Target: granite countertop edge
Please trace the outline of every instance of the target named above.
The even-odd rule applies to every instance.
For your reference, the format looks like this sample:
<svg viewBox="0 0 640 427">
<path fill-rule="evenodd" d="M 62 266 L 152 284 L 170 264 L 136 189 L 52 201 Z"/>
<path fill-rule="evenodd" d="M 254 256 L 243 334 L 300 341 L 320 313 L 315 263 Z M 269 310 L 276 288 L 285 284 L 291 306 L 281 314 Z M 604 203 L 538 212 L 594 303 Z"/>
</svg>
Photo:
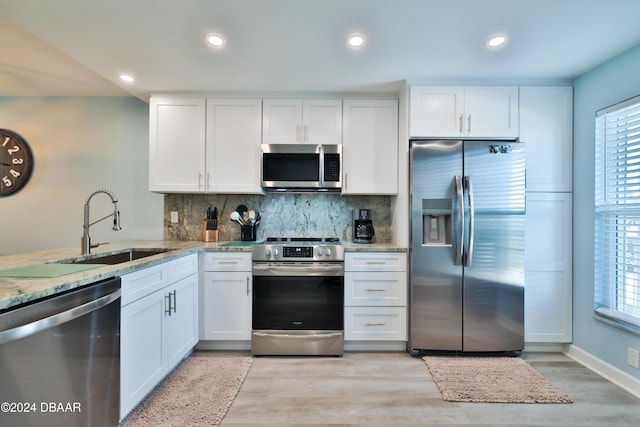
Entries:
<svg viewBox="0 0 640 427">
<path fill-rule="evenodd" d="M 167 252 L 132 261 L 114 265 L 107 265 L 79 272 L 51 278 L 0 278 L 0 312 L 22 304 L 51 296 L 109 278 L 126 274 L 144 268 L 169 261 L 193 253 L 204 252 L 251 252 L 252 246 L 242 242 L 235 245 L 231 242 L 174 241 L 169 240 L 129 240 L 102 246 L 92 251 L 92 255 L 107 255 L 131 248 L 160 249 L 170 249 Z M 0 256 L 0 270 L 38 264 L 55 262 L 67 259 L 80 257 L 79 248 L 64 248 L 14 255 Z M 343 243 L 346 252 L 390 251 L 397 252 L 406 252 L 407 248 L 393 243 L 383 243 L 361 244 L 345 241 Z"/>
</svg>

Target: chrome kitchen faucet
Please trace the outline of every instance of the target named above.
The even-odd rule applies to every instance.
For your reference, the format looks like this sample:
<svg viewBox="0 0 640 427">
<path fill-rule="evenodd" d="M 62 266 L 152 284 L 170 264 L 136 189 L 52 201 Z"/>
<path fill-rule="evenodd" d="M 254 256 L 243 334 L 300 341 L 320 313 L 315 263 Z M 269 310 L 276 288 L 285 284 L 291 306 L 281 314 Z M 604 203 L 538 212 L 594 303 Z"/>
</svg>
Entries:
<svg viewBox="0 0 640 427">
<path fill-rule="evenodd" d="M 94 245 L 91 244 L 91 239 L 89 235 L 89 227 L 103 220 L 113 216 L 113 230 L 117 231 L 121 229 L 120 222 L 120 214 L 117 205 L 117 198 L 111 191 L 104 189 L 100 189 L 93 192 L 88 198 L 84 206 L 84 212 L 83 235 L 81 241 L 81 254 L 90 254 L 91 249 L 100 246 L 101 242 Z M 114 205 L 114 212 L 99 219 L 90 224 L 90 209 L 89 204 L 92 197 L 99 193 L 103 193 L 108 195 Z"/>
</svg>

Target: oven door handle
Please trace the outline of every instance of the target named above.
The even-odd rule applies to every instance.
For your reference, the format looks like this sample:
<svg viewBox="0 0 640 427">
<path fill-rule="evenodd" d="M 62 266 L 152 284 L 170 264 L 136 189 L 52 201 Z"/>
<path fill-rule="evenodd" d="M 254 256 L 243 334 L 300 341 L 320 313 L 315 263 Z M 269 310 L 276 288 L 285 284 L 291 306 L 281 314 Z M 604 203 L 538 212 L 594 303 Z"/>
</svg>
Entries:
<svg viewBox="0 0 640 427">
<path fill-rule="evenodd" d="M 313 276 L 324 276 L 329 275 L 338 276 L 344 273 L 344 265 L 314 265 L 310 266 L 306 265 L 291 265 L 283 266 L 267 265 L 253 264 L 253 271 L 254 275 L 272 275 L 276 276 L 293 275 L 297 276 L 301 274 Z"/>
<path fill-rule="evenodd" d="M 339 337 L 343 335 L 342 332 L 338 332 L 315 334 L 299 334 L 301 335 L 293 334 L 286 334 L 258 332 L 253 332 L 253 335 L 257 337 L 267 337 L 293 339 L 326 339 Z"/>
</svg>

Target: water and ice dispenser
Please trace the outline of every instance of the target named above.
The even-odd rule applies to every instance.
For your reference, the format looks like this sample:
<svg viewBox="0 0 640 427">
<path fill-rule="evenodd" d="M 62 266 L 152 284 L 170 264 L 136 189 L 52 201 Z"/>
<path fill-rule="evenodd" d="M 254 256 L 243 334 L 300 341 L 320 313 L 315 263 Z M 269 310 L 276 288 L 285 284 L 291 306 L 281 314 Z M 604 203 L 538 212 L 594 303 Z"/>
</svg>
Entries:
<svg viewBox="0 0 640 427">
<path fill-rule="evenodd" d="M 439 246 L 452 244 L 452 201 L 449 199 L 422 199 L 422 245 L 428 245 Z"/>
</svg>

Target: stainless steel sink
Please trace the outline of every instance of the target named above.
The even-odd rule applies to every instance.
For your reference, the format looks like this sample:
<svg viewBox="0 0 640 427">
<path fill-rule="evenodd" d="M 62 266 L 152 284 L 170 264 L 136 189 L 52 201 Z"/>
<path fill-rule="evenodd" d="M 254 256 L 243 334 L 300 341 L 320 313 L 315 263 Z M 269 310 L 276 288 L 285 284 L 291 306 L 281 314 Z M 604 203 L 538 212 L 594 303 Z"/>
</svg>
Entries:
<svg viewBox="0 0 640 427">
<path fill-rule="evenodd" d="M 171 251 L 173 249 L 159 248 L 132 248 L 106 255 L 89 255 L 57 261 L 54 263 L 69 264 L 97 264 L 114 265 L 164 253 Z"/>
</svg>

